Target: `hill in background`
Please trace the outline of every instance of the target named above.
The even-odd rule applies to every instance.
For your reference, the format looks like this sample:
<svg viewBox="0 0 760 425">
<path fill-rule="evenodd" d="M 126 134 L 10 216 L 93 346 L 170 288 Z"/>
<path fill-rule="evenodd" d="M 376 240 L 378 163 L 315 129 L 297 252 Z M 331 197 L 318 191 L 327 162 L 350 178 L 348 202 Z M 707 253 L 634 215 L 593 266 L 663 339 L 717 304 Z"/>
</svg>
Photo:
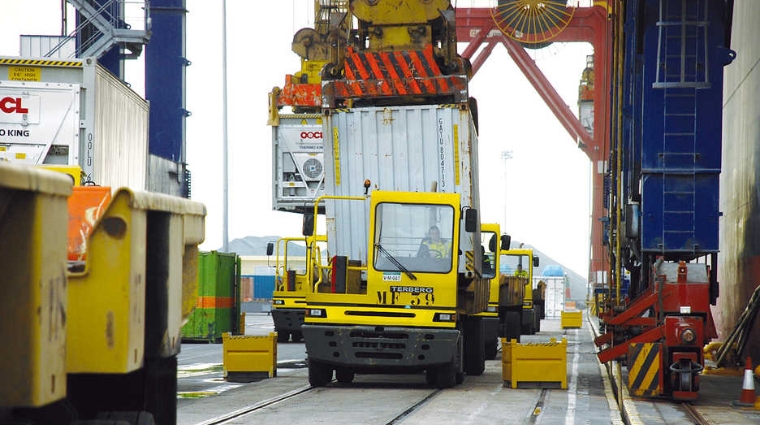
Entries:
<svg viewBox="0 0 760 425">
<path fill-rule="evenodd" d="M 587 279 L 574 271 L 564 266 L 535 247 L 525 244 L 524 248 L 533 248 L 534 254 L 540 258 L 540 264 L 536 273 L 542 275 L 543 270 L 550 266 L 559 265 L 568 276 L 570 289 L 570 299 L 579 303 L 581 308 L 587 297 Z M 234 252 L 242 256 L 266 256 L 266 247 L 269 242 L 275 242 L 280 238 L 277 236 L 246 236 L 248 237 L 234 239 L 230 243 L 230 252 Z M 518 241 L 512 241 L 512 247 L 517 247 L 521 243 Z M 297 251 L 294 255 L 300 255 Z"/>
</svg>

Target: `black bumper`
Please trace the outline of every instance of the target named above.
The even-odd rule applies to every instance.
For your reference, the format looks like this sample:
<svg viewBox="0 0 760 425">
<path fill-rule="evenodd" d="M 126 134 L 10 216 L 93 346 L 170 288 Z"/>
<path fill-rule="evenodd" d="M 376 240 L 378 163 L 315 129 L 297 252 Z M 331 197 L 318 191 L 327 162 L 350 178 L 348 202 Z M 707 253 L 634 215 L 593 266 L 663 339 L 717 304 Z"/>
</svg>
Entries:
<svg viewBox="0 0 760 425">
<path fill-rule="evenodd" d="M 369 372 L 387 372 L 417 369 L 423 369 L 429 366 L 446 364 L 452 361 L 457 353 L 457 342 L 461 333 L 455 329 L 436 329 L 364 326 L 332 326 L 307 324 L 302 327 L 308 358 L 336 366 L 346 366 L 358 371 L 363 370 Z"/>
<path fill-rule="evenodd" d="M 483 317 L 482 320 L 484 331 L 484 340 L 489 341 L 493 339 L 498 339 L 499 335 L 500 322 L 498 317 Z"/>
<path fill-rule="evenodd" d="M 304 309 L 279 309 L 275 308 L 271 310 L 275 331 L 300 331 L 304 321 Z"/>
</svg>

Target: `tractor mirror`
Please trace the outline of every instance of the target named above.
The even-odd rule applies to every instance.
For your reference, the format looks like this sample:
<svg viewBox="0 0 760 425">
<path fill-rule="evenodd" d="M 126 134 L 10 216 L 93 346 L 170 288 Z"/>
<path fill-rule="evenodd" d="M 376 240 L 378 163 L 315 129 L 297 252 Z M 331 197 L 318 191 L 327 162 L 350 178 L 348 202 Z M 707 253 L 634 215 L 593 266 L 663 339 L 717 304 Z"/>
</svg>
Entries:
<svg viewBox="0 0 760 425">
<path fill-rule="evenodd" d="M 314 213 L 304 213 L 303 217 L 302 236 L 312 236 L 314 229 Z"/>
</svg>

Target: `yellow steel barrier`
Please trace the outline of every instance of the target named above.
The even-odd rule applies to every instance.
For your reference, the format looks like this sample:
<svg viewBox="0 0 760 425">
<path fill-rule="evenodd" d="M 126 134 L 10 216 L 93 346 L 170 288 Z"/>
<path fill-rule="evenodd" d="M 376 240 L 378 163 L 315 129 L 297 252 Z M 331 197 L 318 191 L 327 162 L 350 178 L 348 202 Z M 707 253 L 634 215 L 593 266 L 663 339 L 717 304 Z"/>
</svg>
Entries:
<svg viewBox="0 0 760 425">
<path fill-rule="evenodd" d="M 502 367 L 503 381 L 511 383 L 511 388 L 517 388 L 519 382 L 548 383 L 559 383 L 562 389 L 567 389 L 567 341 L 564 337 L 559 343 L 552 337 L 549 343 L 532 343 L 520 344 L 514 339 L 507 343 L 506 338 L 502 338 Z"/>
<path fill-rule="evenodd" d="M 248 382 L 262 378 L 275 377 L 277 369 L 277 333 L 273 332 L 266 336 L 234 336 L 229 333 L 223 333 L 223 367 L 225 379 L 232 382 Z"/>
<path fill-rule="evenodd" d="M 62 399 L 66 394 L 66 379 L 64 362 L 67 296 L 66 292 L 67 198 L 73 189 L 71 179 L 63 174 L 0 161 L 0 241 L 0 269 L 2 273 L 3 295 L 0 299 L 0 309 L 3 313 L 3 319 L 0 323 L 0 359 L 0 407 L 37 407 Z"/>
<path fill-rule="evenodd" d="M 563 329 L 572 328 L 582 328 L 582 311 L 578 310 L 573 311 L 561 311 L 561 326 Z"/>
<path fill-rule="evenodd" d="M 195 304 L 197 278 L 198 244 L 203 241 L 205 208 L 202 204 L 185 199 L 156 193 L 136 192 L 123 188 L 116 192 L 106 210 L 95 224 L 89 238 L 85 267 L 69 272 L 69 299 L 66 359 L 67 373 L 126 373 L 141 369 L 145 358 L 167 358 L 179 353 L 182 323 Z"/>
<path fill-rule="evenodd" d="M 240 313 L 239 322 L 238 335 L 245 335 L 246 323 L 246 315 L 245 311 Z"/>
</svg>

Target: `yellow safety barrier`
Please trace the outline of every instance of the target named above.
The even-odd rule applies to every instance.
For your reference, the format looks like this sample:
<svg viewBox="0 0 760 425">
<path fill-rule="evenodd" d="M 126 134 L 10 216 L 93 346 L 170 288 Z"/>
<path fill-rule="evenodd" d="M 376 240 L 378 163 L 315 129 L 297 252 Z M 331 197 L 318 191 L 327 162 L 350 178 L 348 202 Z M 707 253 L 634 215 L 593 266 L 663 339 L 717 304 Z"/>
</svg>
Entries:
<svg viewBox="0 0 760 425">
<path fill-rule="evenodd" d="M 266 336 L 234 336 L 229 333 L 223 333 L 223 368 L 225 380 L 232 382 L 248 382 L 259 379 L 275 377 L 277 369 L 277 333 L 273 332 Z"/>
<path fill-rule="evenodd" d="M 72 193 L 72 180 L 63 174 L 0 161 L 0 239 L 0 268 L 2 272 L 3 295 L 0 299 L 0 309 L 3 313 L 3 319 L 0 323 L 1 358 L 0 367 L 0 407 L 37 407 L 62 399 L 66 394 L 66 379 L 64 363 L 67 295 L 66 290 L 67 210 L 67 197 Z"/>
<path fill-rule="evenodd" d="M 69 307 L 67 317 L 66 367 L 68 373 L 98 373 L 119 374 L 132 372 L 143 367 L 145 358 L 166 358 L 178 354 L 180 349 L 182 320 L 187 317 L 196 303 L 198 258 L 198 244 L 203 241 L 205 208 L 202 204 L 185 199 L 156 193 L 136 192 L 123 188 L 116 192 L 106 210 L 94 225 L 87 244 L 87 256 L 83 266 L 69 271 L 68 280 Z"/>
<path fill-rule="evenodd" d="M 572 328 L 582 328 L 582 311 L 577 310 L 575 311 L 561 311 L 561 326 L 563 329 Z"/>
<path fill-rule="evenodd" d="M 559 383 L 562 389 L 567 389 L 567 341 L 564 337 L 561 342 L 557 342 L 555 338 L 551 338 L 550 343 L 532 343 L 520 344 L 514 339 L 507 343 L 506 338 L 502 338 L 502 372 L 505 385 L 509 381 L 512 389 L 517 388 L 519 382 L 546 383 Z"/>
<path fill-rule="evenodd" d="M 246 321 L 246 315 L 245 311 L 240 313 L 239 322 L 238 335 L 245 335 Z"/>
</svg>

